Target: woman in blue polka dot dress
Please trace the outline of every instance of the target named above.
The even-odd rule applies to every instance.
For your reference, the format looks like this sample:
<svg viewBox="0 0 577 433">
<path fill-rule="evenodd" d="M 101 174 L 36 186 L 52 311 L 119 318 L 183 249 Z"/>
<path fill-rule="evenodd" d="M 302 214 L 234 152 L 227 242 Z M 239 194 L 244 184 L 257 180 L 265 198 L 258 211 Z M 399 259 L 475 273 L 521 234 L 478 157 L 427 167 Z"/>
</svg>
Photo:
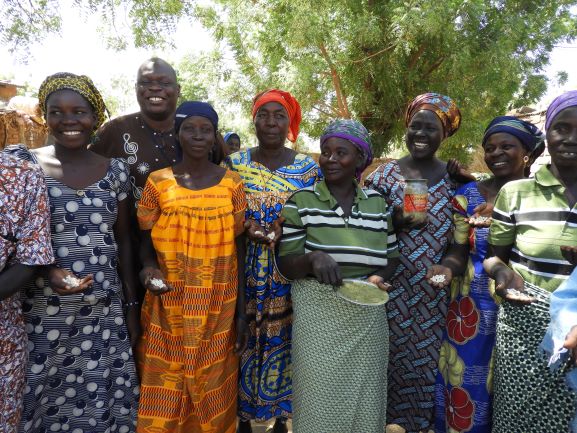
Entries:
<svg viewBox="0 0 577 433">
<path fill-rule="evenodd" d="M 127 433 L 135 431 L 135 426 L 139 391 L 131 344 L 138 336 L 138 313 L 133 275 L 126 271 L 132 269 L 129 233 L 129 206 L 127 196 L 130 190 L 127 163 L 121 159 L 106 159 L 87 150 L 91 135 L 105 118 L 105 108 L 101 96 L 88 77 L 61 73 L 46 78 L 39 89 L 39 101 L 55 145 L 29 151 L 22 147 L 7 148 L 12 154 L 39 164 L 45 175 L 50 200 L 52 240 L 56 264 L 48 268 L 42 276 L 24 290 L 23 307 L 29 342 L 29 359 L 26 374 L 26 384 L 20 432 Z M 123 299 L 128 304 L 125 318 L 122 306 Z"/>
</svg>

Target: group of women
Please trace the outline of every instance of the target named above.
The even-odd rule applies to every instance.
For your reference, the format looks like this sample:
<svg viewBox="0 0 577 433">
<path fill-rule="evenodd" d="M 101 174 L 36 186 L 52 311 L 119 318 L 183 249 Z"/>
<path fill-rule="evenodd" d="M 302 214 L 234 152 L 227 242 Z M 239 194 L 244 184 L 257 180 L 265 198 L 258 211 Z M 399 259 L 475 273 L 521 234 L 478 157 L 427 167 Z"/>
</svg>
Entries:
<svg viewBox="0 0 577 433">
<path fill-rule="evenodd" d="M 130 239 L 130 183 L 125 160 L 99 156 L 86 149 L 97 127 L 106 119 L 103 99 L 88 77 L 65 73 L 48 77 L 39 90 L 39 102 L 55 144 L 34 151 L 15 146 L 4 151 L 40 167 L 47 184 L 55 262 L 22 290 L 23 313 L 30 344 L 20 425 L 8 425 L 6 431 L 137 432 L 251 432 L 251 421 L 275 420 L 273 432 L 287 432 L 286 419 L 292 418 L 295 433 L 376 432 L 566 432 L 576 413 L 577 395 L 565 378 L 575 370 L 568 351 L 550 368 L 539 346 L 549 323 L 549 297 L 577 265 L 577 91 L 559 96 L 548 109 L 546 126 L 551 162 L 527 180 L 528 168 L 544 149 L 544 134 L 532 124 L 512 117 L 497 117 L 487 126 L 482 145 L 492 177 L 477 182 L 456 161 L 442 162 L 435 155 L 443 141 L 458 131 L 462 116 L 452 98 L 434 93 L 421 94 L 409 104 L 405 120 L 407 156 L 380 166 L 361 183 L 361 175 L 372 161 L 370 134 L 359 121 L 340 119 L 329 124 L 321 138 L 318 164 L 309 156 L 295 152 L 284 144 L 297 139 L 301 117 L 300 105 L 290 93 L 273 88 L 254 97 L 252 113 L 258 146 L 233 152 L 222 162 L 213 159 L 218 130 L 218 115 L 208 103 L 188 101 L 177 107 L 174 126 L 182 157 L 178 163 L 150 174 L 138 205 L 137 216 L 142 238 L 140 251 L 132 251 Z M 390 295 L 387 304 L 357 305 L 335 292 L 349 278 L 364 280 Z M 421 222 L 403 211 L 404 189 L 411 178 L 427 181 L 427 218 Z M 136 276 L 132 274 L 134 254 L 140 254 L 142 269 L 138 277 L 148 291 L 141 307 L 136 294 Z M 565 344 L 570 350 L 577 346 L 576 326 Z"/>
</svg>

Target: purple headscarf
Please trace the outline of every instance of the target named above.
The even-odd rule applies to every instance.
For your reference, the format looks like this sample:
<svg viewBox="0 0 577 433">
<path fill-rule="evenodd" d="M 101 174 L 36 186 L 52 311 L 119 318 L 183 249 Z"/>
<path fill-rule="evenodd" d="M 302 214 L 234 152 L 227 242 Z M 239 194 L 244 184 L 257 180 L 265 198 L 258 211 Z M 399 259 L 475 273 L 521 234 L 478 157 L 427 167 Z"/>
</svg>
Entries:
<svg viewBox="0 0 577 433">
<path fill-rule="evenodd" d="M 565 109 L 573 106 L 577 106 L 577 90 L 572 90 L 562 94 L 554 99 L 552 103 L 549 106 L 546 113 L 545 129 L 548 130 L 553 120 L 561 111 Z"/>
<path fill-rule="evenodd" d="M 321 137 L 321 145 L 328 139 L 332 137 L 336 137 L 344 139 L 352 143 L 359 151 L 363 157 L 363 164 L 357 170 L 355 174 L 358 181 L 360 181 L 362 173 L 366 167 L 370 165 L 373 159 L 369 132 L 367 130 L 360 122 L 349 119 L 337 119 L 329 124 Z"/>
</svg>

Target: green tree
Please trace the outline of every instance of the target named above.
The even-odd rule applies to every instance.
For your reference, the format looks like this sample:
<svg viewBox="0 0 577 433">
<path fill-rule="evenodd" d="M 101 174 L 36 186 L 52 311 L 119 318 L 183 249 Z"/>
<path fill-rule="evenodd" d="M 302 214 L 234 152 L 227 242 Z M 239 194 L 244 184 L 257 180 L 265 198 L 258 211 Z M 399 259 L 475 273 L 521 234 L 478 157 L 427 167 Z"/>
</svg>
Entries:
<svg viewBox="0 0 577 433">
<path fill-rule="evenodd" d="M 255 90 L 271 86 L 281 86 L 293 91 L 302 103 L 308 132 L 317 136 L 329 119 L 339 117 L 359 117 L 371 131 L 378 149 L 385 150 L 402 139 L 404 108 L 414 96 L 427 91 L 437 91 L 455 98 L 463 114 L 462 130 L 451 139 L 445 156 L 466 156 L 472 144 L 478 141 L 489 119 L 512 108 L 534 102 L 545 92 L 548 82 L 542 71 L 548 62 L 550 52 L 556 43 L 573 39 L 576 34 L 575 15 L 570 11 L 577 1 L 554 0 L 547 2 L 524 0 L 449 0 L 441 2 L 418 0 L 379 1 L 373 0 L 293 0 L 239 1 L 218 0 L 212 6 L 197 7 L 196 13 L 207 27 L 214 29 L 216 36 L 229 43 L 243 75 L 249 78 Z"/>
<path fill-rule="evenodd" d="M 226 60 L 223 53 L 227 51 L 225 47 L 217 47 L 211 51 L 196 55 L 186 55 L 177 65 L 178 80 L 181 85 L 181 91 L 180 102 L 187 100 L 198 100 L 210 102 L 219 114 L 219 128 L 223 134 L 232 130 L 240 136 L 243 147 L 252 146 L 254 142 L 254 135 L 253 128 L 246 102 L 243 98 L 251 98 L 254 88 L 250 83 L 239 71 L 234 62 Z"/>
<path fill-rule="evenodd" d="M 230 52 L 236 64 L 229 68 L 222 65 L 214 70 L 216 77 L 206 77 L 223 89 L 210 89 L 206 95 L 229 108 L 238 104 L 240 113 L 248 113 L 252 96 L 258 91 L 271 86 L 285 88 L 294 93 L 302 104 L 304 115 L 304 129 L 313 137 L 318 135 L 329 120 L 338 117 L 353 117 L 362 120 L 371 131 L 378 151 L 386 151 L 402 141 L 404 109 L 414 96 L 427 91 L 437 91 L 455 98 L 463 114 L 462 128 L 444 147 L 442 156 L 466 157 L 474 143 L 478 143 L 484 127 L 491 117 L 536 101 L 547 89 L 547 78 L 542 74 L 555 44 L 572 40 L 577 34 L 576 0 L 449 0 L 443 1 L 405 0 L 217 0 L 200 2 L 173 0 L 75 0 L 75 5 L 81 10 L 100 14 L 111 29 L 108 40 L 119 49 L 127 44 L 126 35 L 114 33 L 115 18 L 124 10 L 132 30 L 130 37 L 135 46 L 157 46 L 171 42 L 170 35 L 178 19 L 199 18 L 221 44 L 220 56 Z M 58 0 L 30 0 L 26 2 L 2 0 L 4 21 L 0 25 L 0 33 L 5 41 L 15 44 L 29 42 L 59 28 Z M 200 90 L 213 86 L 197 82 Z"/>
<path fill-rule="evenodd" d="M 72 7 L 79 12 L 80 16 L 98 15 L 106 31 L 103 36 L 110 46 L 119 49 L 127 48 L 129 43 L 137 47 L 160 47 L 173 44 L 171 36 L 179 19 L 190 18 L 190 12 L 195 4 L 194 0 L 25 0 L 0 0 L 0 39 L 13 51 L 26 48 L 29 44 L 40 41 L 48 33 L 59 33 L 62 24 L 61 7 Z M 127 22 L 130 29 L 130 35 L 123 32 Z"/>
</svg>

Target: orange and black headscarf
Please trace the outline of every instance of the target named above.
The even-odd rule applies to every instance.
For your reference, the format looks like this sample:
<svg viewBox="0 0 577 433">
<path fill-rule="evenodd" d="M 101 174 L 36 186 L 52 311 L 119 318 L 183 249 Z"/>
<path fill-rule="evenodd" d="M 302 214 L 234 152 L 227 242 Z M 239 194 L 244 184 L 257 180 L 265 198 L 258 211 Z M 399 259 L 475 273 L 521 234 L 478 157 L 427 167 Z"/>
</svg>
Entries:
<svg viewBox="0 0 577 433">
<path fill-rule="evenodd" d="M 461 120 L 461 114 L 455 103 L 450 97 L 436 93 L 426 93 L 416 97 L 408 106 L 405 117 L 405 126 L 408 126 L 413 116 L 420 110 L 428 110 L 434 112 L 441 121 L 444 131 L 444 139 L 454 134 L 459 128 Z"/>
<path fill-rule="evenodd" d="M 295 142 L 298 136 L 300 124 L 302 119 L 302 115 L 300 106 L 297 100 L 288 92 L 276 89 L 272 89 L 260 93 L 255 96 L 253 100 L 252 116 L 254 121 L 254 119 L 260 107 L 269 102 L 276 102 L 281 104 L 287 112 L 289 120 L 289 128 L 287 138 L 290 142 Z"/>
</svg>

